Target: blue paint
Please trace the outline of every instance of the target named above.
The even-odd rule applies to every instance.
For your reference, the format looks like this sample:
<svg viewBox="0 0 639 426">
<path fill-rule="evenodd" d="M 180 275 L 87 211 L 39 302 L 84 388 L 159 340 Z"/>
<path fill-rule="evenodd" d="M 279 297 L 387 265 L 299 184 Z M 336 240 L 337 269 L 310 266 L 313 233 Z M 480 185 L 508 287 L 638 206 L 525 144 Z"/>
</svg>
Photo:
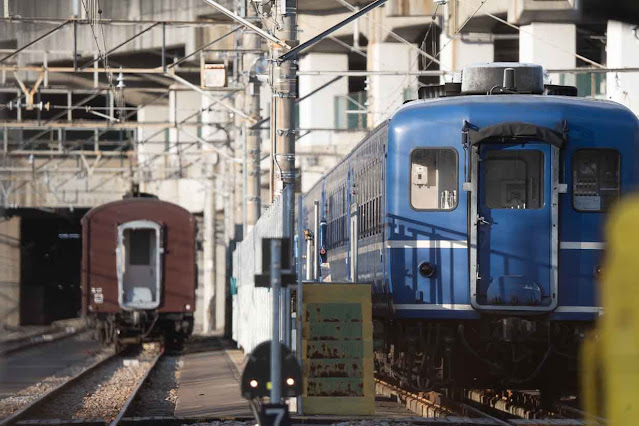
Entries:
<svg viewBox="0 0 639 426">
<path fill-rule="evenodd" d="M 469 249 L 462 244 L 469 241 L 469 196 L 461 187 L 469 172 L 466 167 L 469 156 L 462 145 L 462 128 L 465 120 L 480 128 L 505 122 L 523 122 L 553 128 L 565 120 L 568 126 L 568 140 L 560 152 L 559 182 L 567 184 L 568 192 L 559 196 L 559 242 L 603 242 L 603 228 L 607 213 L 579 212 L 572 207 L 572 162 L 576 151 L 585 148 L 615 148 L 621 155 L 621 192 L 626 193 L 636 190 L 639 179 L 636 160 L 639 143 L 639 124 L 634 114 L 621 105 L 612 102 L 556 96 L 511 95 L 507 96 L 463 96 L 408 103 L 398 110 L 390 121 L 378 127 L 304 196 L 304 215 L 312 215 L 313 200 L 321 200 L 321 210 L 330 228 L 335 213 L 328 196 L 341 186 L 345 186 L 347 203 L 346 228 L 350 239 L 350 209 L 352 204 L 369 206 L 376 193 L 381 199 L 380 232 L 373 232 L 358 241 L 358 274 L 364 281 L 373 283 L 374 293 L 391 295 L 394 305 L 423 305 L 424 309 L 395 310 L 397 318 L 464 319 L 480 318 L 481 314 L 473 310 L 440 309 L 441 305 L 470 305 Z M 528 141 L 524 144 L 494 146 L 482 143 L 481 156 L 492 150 L 537 150 L 544 154 L 543 208 L 523 210 L 490 208 L 480 196 L 478 213 L 493 224 L 478 235 L 481 278 L 479 292 L 487 300 L 491 280 L 498 285 L 490 292 L 497 295 L 501 291 L 508 300 L 517 295 L 521 304 L 550 305 L 550 205 L 552 200 L 551 148 L 543 142 Z M 458 158 L 457 207 L 451 211 L 418 211 L 410 205 L 410 155 L 415 148 L 454 148 Z M 564 309 L 597 307 L 595 268 L 601 262 L 602 250 L 559 249 L 557 305 Z M 349 281 L 350 242 L 336 247 L 327 241 L 331 281 Z M 551 320 L 572 321 L 592 320 L 597 314 L 592 312 L 554 312 L 547 317 Z M 417 266 L 425 260 L 436 266 L 436 272 L 432 278 L 421 277 Z M 369 174 L 367 167 L 374 161 L 379 174 Z M 366 185 L 380 182 L 379 194 Z M 367 188 L 372 195 L 363 195 L 360 188 Z M 397 246 L 405 241 L 410 247 Z M 365 215 L 365 210 L 360 208 L 357 213 Z"/>
</svg>

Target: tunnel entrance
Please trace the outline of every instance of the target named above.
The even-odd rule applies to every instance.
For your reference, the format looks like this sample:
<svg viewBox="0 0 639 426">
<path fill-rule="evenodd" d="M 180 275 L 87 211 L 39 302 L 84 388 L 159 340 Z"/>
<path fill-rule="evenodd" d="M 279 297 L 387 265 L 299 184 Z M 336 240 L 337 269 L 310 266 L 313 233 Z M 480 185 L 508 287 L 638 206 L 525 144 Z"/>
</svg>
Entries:
<svg viewBox="0 0 639 426">
<path fill-rule="evenodd" d="M 80 316 L 81 302 L 80 274 L 82 249 L 81 236 L 81 219 L 88 209 L 19 209 L 12 213 L 20 216 L 20 321 L 21 325 L 48 324 L 57 320 Z"/>
</svg>

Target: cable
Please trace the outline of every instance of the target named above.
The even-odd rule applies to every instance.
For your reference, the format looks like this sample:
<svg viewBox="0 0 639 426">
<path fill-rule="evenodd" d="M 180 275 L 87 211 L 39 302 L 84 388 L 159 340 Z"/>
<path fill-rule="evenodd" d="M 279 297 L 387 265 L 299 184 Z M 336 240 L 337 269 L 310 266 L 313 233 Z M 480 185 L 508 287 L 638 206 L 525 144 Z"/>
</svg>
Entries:
<svg viewBox="0 0 639 426">
<path fill-rule="evenodd" d="M 456 35 L 460 33 L 462 30 L 470 21 L 480 10 L 488 0 L 482 0 L 480 4 L 474 12 L 464 22 L 455 32 L 453 35 L 444 46 L 440 48 L 440 49 L 435 56 L 435 58 L 438 58 L 444 49 L 454 40 Z M 423 69 L 427 69 L 432 63 L 432 60 L 430 63 Z"/>
<path fill-rule="evenodd" d="M 374 24 L 379 27 L 389 32 L 389 35 L 396 40 L 408 46 L 413 50 L 417 50 L 419 54 L 427 58 L 431 59 L 431 61 L 436 63 L 443 67 L 439 60 L 421 49 L 415 46 L 411 43 L 397 34 L 390 28 L 380 23 L 375 22 Z M 358 9 L 349 3 L 345 0 L 334 0 L 336 1 L 353 12 L 356 12 Z M 365 15 L 368 20 L 369 16 Z"/>
</svg>

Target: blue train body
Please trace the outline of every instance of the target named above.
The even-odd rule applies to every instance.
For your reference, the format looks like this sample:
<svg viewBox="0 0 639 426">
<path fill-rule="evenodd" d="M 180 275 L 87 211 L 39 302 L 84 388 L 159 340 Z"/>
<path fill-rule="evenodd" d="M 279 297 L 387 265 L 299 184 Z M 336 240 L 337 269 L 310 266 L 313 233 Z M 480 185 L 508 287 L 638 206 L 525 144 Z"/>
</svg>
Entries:
<svg viewBox="0 0 639 426">
<path fill-rule="evenodd" d="M 375 325 L 382 359 L 405 371 L 406 380 L 418 379 L 425 359 L 440 359 L 440 355 L 425 355 L 437 327 L 441 335 L 449 335 L 469 358 L 498 369 L 513 371 L 513 359 L 505 360 L 486 346 L 501 344 L 538 347 L 519 368 L 519 379 L 548 361 L 550 351 L 561 347 L 574 354 L 581 334 L 601 311 L 596 298 L 597 277 L 604 249 L 603 229 L 608 209 L 624 193 L 635 190 L 639 179 L 636 161 L 639 144 L 639 124 L 636 116 L 622 105 L 606 101 L 543 94 L 461 95 L 409 102 L 375 130 L 303 196 L 303 225 L 313 229 L 313 201 L 320 201 L 320 218 L 327 223 L 322 281 L 373 283 Z M 427 380 L 446 382 L 441 370 Z M 397 336 L 409 336 L 409 343 L 397 342 Z M 547 336 L 562 335 L 556 344 Z M 405 364 L 410 357 L 419 358 L 411 365 Z M 397 352 L 399 346 L 404 360 L 399 362 Z"/>
</svg>

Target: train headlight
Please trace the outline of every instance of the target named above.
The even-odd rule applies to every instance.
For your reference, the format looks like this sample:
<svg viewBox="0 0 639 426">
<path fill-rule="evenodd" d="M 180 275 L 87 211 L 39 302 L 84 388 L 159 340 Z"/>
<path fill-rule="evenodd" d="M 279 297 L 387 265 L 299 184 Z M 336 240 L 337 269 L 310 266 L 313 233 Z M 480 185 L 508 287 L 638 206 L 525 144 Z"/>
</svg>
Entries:
<svg viewBox="0 0 639 426">
<path fill-rule="evenodd" d="M 422 262 L 418 267 L 420 275 L 427 278 L 431 278 L 435 275 L 436 269 L 435 265 L 432 264 L 428 262 Z"/>
</svg>

